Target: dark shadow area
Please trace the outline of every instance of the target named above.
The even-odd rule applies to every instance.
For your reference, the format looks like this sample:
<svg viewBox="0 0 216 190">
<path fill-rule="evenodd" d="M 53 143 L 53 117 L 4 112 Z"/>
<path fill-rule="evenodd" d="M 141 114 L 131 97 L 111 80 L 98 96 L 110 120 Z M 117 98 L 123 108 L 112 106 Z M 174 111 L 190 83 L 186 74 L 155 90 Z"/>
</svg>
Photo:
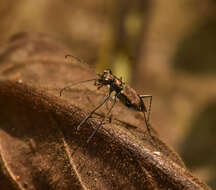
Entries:
<svg viewBox="0 0 216 190">
<path fill-rule="evenodd" d="M 174 68 L 194 74 L 206 75 L 207 74 L 215 75 L 216 73 L 216 56 L 215 52 L 216 48 L 216 21 L 215 17 L 211 17 L 202 25 L 194 31 L 188 34 L 180 43 L 177 49 L 176 55 L 174 57 Z"/>
<path fill-rule="evenodd" d="M 216 132 L 216 101 L 214 102 L 210 102 L 206 108 L 204 108 L 202 112 L 196 117 L 194 119 L 191 124 L 190 130 L 191 128 L 191 130 L 183 143 L 181 147 L 181 153 L 182 157 L 186 164 L 186 165 L 192 169 L 204 167 L 207 167 L 211 169 L 211 171 L 216 171 L 216 149 L 215 150 L 216 144 L 215 136 Z M 216 187 L 216 172 L 211 177 L 211 180 L 207 183 L 212 187 Z"/>
</svg>

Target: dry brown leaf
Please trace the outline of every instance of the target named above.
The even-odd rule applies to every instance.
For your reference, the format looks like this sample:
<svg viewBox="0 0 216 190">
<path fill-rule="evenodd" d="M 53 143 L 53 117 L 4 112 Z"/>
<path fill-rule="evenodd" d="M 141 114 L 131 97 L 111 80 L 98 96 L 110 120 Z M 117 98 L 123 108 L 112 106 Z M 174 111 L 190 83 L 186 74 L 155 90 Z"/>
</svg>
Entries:
<svg viewBox="0 0 216 190">
<path fill-rule="evenodd" d="M 113 121 L 102 126 L 87 146 L 86 140 L 99 123 L 100 117 L 91 118 L 82 128 L 79 132 L 75 131 L 77 126 L 88 112 L 103 99 L 104 91 L 97 91 L 91 83 L 77 86 L 64 93 L 63 97 L 59 97 L 59 88 L 63 87 L 70 81 L 76 81 L 95 77 L 94 73 L 88 67 L 75 61 L 70 63 L 65 61 L 63 56 L 70 52 L 62 46 L 43 35 L 30 35 L 23 33 L 14 36 L 2 50 L 0 56 L 1 71 L 0 87 L 0 189 L 95 189 L 109 190 L 114 189 L 210 189 L 205 184 L 191 174 L 185 167 L 178 155 L 160 140 L 154 131 L 155 138 L 153 145 L 145 130 L 143 119 L 139 113 L 128 109 L 123 105 L 118 103 L 113 112 Z M 100 115 L 106 113 L 107 107 L 105 106 L 99 113 Z"/>
</svg>

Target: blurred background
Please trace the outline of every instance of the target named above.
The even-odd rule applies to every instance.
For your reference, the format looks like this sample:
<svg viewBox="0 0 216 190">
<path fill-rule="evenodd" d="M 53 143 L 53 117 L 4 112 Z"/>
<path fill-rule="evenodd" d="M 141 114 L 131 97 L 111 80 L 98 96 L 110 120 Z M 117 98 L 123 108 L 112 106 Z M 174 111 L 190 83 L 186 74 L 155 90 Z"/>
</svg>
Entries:
<svg viewBox="0 0 216 190">
<path fill-rule="evenodd" d="M 0 0 L 0 45 L 3 46 L 10 36 L 18 32 L 41 33 L 47 34 L 70 48 L 72 54 L 82 58 L 90 64 L 99 72 L 106 68 L 111 68 L 115 74 L 131 85 L 141 94 L 153 94 L 153 102 L 151 116 L 151 123 L 165 142 L 173 147 L 181 156 L 189 169 L 214 189 L 216 188 L 216 72 L 216 0 L 210 0 L 169 0 L 165 1 L 157 0 L 136 0 L 132 2 L 127 0 L 103 0 L 36 0 L 21 0 L 17 1 L 9 0 Z"/>
</svg>

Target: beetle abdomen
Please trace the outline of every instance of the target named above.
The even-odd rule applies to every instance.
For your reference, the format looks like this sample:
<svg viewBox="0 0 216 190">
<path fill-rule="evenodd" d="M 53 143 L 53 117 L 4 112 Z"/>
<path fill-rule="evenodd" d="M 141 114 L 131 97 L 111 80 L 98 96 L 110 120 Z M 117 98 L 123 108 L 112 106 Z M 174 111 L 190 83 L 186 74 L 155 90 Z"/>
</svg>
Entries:
<svg viewBox="0 0 216 190">
<path fill-rule="evenodd" d="M 118 97 L 127 107 L 132 108 L 139 111 L 146 111 L 146 109 L 141 100 L 139 96 L 134 89 L 129 86 L 125 86 Z"/>
</svg>

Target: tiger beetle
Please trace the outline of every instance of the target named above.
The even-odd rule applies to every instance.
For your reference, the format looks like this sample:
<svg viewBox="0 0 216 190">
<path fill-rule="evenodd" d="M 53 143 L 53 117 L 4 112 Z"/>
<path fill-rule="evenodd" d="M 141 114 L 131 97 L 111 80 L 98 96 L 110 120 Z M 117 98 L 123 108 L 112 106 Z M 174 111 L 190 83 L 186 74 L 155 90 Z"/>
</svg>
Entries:
<svg viewBox="0 0 216 190">
<path fill-rule="evenodd" d="M 72 83 L 72 84 L 65 87 L 60 90 L 60 97 L 64 91 L 68 89 L 72 86 L 78 84 L 93 81 L 98 90 L 104 86 L 106 86 L 110 89 L 106 95 L 101 103 L 87 115 L 77 127 L 77 130 L 80 130 L 81 126 L 101 107 L 108 101 L 111 96 L 112 91 L 116 94 L 113 96 L 114 100 L 112 105 L 108 110 L 107 114 L 108 116 L 111 112 L 111 111 L 116 103 L 117 98 L 126 106 L 135 110 L 143 113 L 147 131 L 150 137 L 153 138 L 150 129 L 149 119 L 150 117 L 152 99 L 152 95 L 140 95 L 132 88 L 128 85 L 125 84 L 122 80 L 122 78 L 119 78 L 114 75 L 110 69 L 106 69 L 102 74 L 97 74 L 98 78 L 91 79 L 77 82 L 78 83 Z M 94 131 L 92 132 L 87 141 L 87 145 L 89 143 L 92 138 L 98 130 L 102 125 L 105 119 L 105 117 L 104 117 Z M 145 105 L 143 99 L 145 98 L 150 98 L 148 110 L 147 109 Z M 65 58 L 71 57 L 79 61 L 79 63 L 83 61 L 71 55 L 66 55 Z M 147 117 L 146 113 L 148 113 Z"/>
</svg>

